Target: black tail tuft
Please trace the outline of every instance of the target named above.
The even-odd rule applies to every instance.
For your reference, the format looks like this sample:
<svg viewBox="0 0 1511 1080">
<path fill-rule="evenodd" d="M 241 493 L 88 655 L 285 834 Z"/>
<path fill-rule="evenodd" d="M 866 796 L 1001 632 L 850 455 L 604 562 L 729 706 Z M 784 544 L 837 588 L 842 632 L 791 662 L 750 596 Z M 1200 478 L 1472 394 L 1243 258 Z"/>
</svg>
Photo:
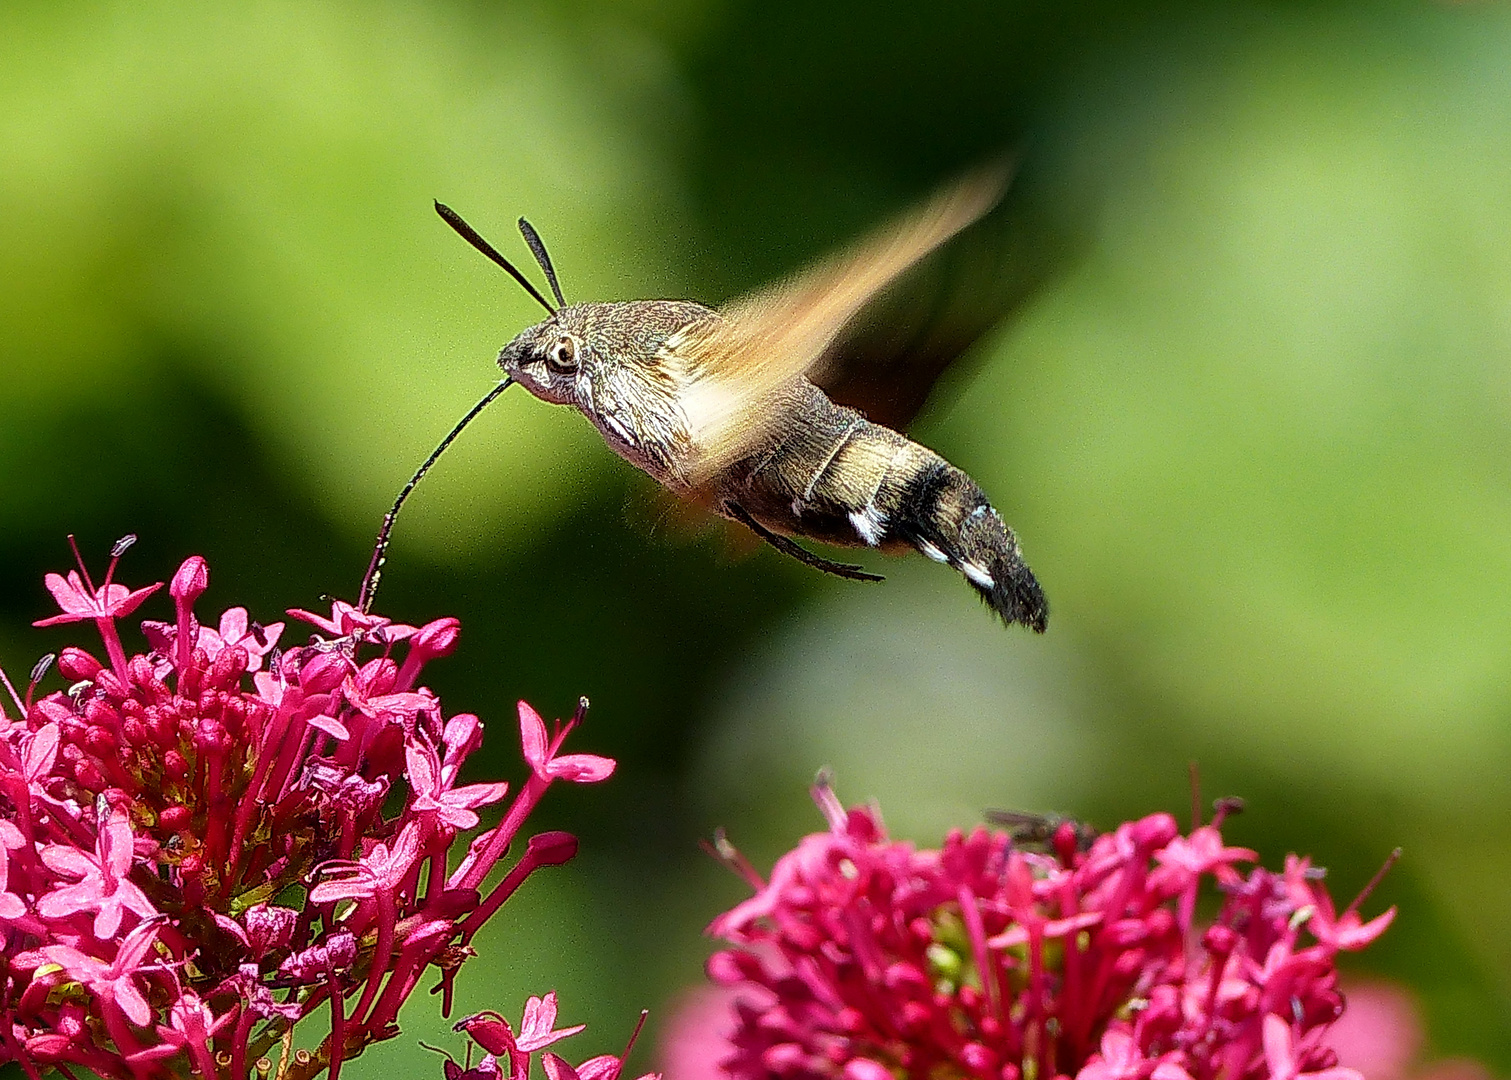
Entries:
<svg viewBox="0 0 1511 1080">
<path fill-rule="evenodd" d="M 1047 627 L 1048 605 L 1042 589 L 1032 572 L 1018 557 L 1011 565 L 1003 562 L 994 576 L 995 584 L 991 590 L 977 588 L 986 601 L 1008 624 L 1021 623 L 1037 633 L 1044 633 Z"/>
<path fill-rule="evenodd" d="M 950 559 L 987 603 L 1008 624 L 1019 623 L 1042 634 L 1047 628 L 1048 606 L 1042 588 L 1023 559 L 1016 536 L 991 507 L 983 503 L 962 521 L 958 548 L 948 552 Z"/>
<path fill-rule="evenodd" d="M 1043 591 L 1022 557 L 1017 538 L 968 475 L 926 450 L 928 458 L 907 477 L 904 496 L 899 501 L 891 535 L 905 540 L 928 557 L 956 568 L 1006 624 L 1020 623 L 1041 634 L 1047 627 L 1048 607 Z"/>
</svg>

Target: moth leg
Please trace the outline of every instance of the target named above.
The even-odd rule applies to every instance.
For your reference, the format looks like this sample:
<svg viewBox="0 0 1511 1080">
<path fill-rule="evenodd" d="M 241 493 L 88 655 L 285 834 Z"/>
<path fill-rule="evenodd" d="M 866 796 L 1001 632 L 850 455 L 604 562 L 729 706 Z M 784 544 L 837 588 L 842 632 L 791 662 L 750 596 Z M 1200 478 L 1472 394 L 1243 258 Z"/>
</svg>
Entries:
<svg viewBox="0 0 1511 1080">
<path fill-rule="evenodd" d="M 831 561 L 808 551 L 790 539 L 772 532 L 761 525 L 742 507 L 735 503 L 725 502 L 724 507 L 734 518 L 747 526 L 761 538 L 779 551 L 807 565 L 828 573 L 850 580 L 875 582 L 885 580 L 883 576 L 866 572 L 859 566 Z"/>
</svg>

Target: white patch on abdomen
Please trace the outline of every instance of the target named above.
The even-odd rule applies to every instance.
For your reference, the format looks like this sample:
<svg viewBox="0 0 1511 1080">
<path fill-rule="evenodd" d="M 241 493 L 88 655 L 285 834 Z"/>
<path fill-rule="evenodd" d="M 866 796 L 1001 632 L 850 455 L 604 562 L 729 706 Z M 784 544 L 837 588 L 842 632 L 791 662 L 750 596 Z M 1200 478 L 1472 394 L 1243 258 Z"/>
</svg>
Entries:
<svg viewBox="0 0 1511 1080">
<path fill-rule="evenodd" d="M 991 575 L 983 568 L 977 564 L 970 562 L 962 562 L 959 566 L 960 571 L 978 586 L 987 589 L 993 588 L 994 581 Z"/>
<path fill-rule="evenodd" d="M 880 512 L 873 503 L 868 503 L 863 510 L 851 512 L 848 517 L 858 536 L 868 545 L 874 547 L 883 539 L 886 521 L 885 515 Z"/>
<path fill-rule="evenodd" d="M 932 560 L 940 563 L 944 563 L 948 562 L 948 556 L 942 551 L 930 542 L 926 540 L 920 540 L 917 545 L 920 552 Z"/>
</svg>

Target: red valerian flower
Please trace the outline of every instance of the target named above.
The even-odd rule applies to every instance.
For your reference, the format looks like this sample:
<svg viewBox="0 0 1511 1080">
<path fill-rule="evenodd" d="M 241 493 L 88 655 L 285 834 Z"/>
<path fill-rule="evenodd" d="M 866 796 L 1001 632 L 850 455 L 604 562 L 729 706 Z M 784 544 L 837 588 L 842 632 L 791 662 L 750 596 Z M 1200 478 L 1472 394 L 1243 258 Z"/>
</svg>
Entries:
<svg viewBox="0 0 1511 1080">
<path fill-rule="evenodd" d="M 54 573 L 46 575 L 45 584 L 62 610 L 62 614 L 34 621 L 34 625 L 40 627 L 64 624 L 89 619 L 126 617 L 135 611 L 145 599 L 161 588 L 161 583 L 133 591 L 122 585 L 109 582 L 97 589 L 81 580 L 79 571 L 70 571 L 66 578 Z"/>
<path fill-rule="evenodd" d="M 533 1055 L 546 1047 L 584 1031 L 585 1024 L 556 1029 L 557 1001 L 554 991 L 542 998 L 533 996 L 527 1002 L 517 1038 L 507 1020 L 495 1012 L 486 1012 L 467 1017 L 455 1025 L 455 1030 L 464 1032 L 487 1053 L 479 1067 L 462 1069 L 447 1055 L 445 1080 L 530 1080 Z M 643 1012 L 622 1053 L 602 1055 L 588 1059 L 575 1067 L 553 1052 L 542 1052 L 540 1065 L 549 1080 L 618 1080 L 648 1015 Z M 646 1073 L 637 1080 L 661 1080 L 660 1073 Z M 507 1077 L 499 1066 L 500 1060 L 508 1064 Z"/>
<path fill-rule="evenodd" d="M 161 582 L 135 591 L 112 581 L 120 556 L 136 541 L 135 535 L 128 535 L 114 545 L 103 586 L 96 588 L 70 535 L 79 570 L 69 572 L 66 578 L 57 574 L 46 574 L 44 583 L 61 610 L 61 614 L 35 621 L 33 626 L 44 627 L 92 619 L 96 622 L 108 655 L 118 677 L 125 677 L 125 655 L 114 623 L 114 619 L 128 617 L 153 593 L 161 588 Z"/>
<path fill-rule="evenodd" d="M 15 700 L 17 716 L 0 715 L 0 1062 L 17 1060 L 35 1080 L 43 1067 L 83 1067 L 107 1078 L 242 1077 L 300 1021 L 329 1008 L 330 1032 L 314 1052 L 280 1057 L 277 1080 L 307 1080 L 394 1033 L 398 1009 L 434 964 L 449 1011 L 451 984 L 481 925 L 533 871 L 571 859 L 576 838 L 554 831 L 528 837 L 500 880 L 487 885 L 551 783 L 602 781 L 615 769 L 612 759 L 561 752 L 586 703 L 550 737 L 535 710 L 519 703 L 526 780 L 496 826 L 483 828 L 477 810 L 505 799 L 505 783 L 457 785 L 458 774 L 482 741 L 482 723 L 469 713 L 446 718 L 435 694 L 417 683 L 425 664 L 454 650 L 460 625 L 449 617 L 415 629 L 336 601 L 329 617 L 294 611 L 317 631 L 303 645 L 278 649 L 283 623 L 259 624 L 238 607 L 201 626 L 193 607 L 210 587 L 209 567 L 198 555 L 185 561 L 169 583 L 174 619 L 143 623 L 148 648 L 128 655 L 116 625 L 160 587 L 131 590 L 113 581 L 122 541 L 99 588 L 84 568 L 46 581 L 63 612 L 40 625 L 93 620 L 104 642 L 106 660 L 71 645 L 56 660 L 69 689 Z M 551 1022 L 539 1001 L 531 1023 Z"/>
<path fill-rule="evenodd" d="M 105 1010 L 115 1009 L 137 1026 L 146 1026 L 152 1018 L 151 1008 L 134 983 L 150 950 L 162 920 L 155 918 L 140 923 L 124 938 L 113 961 L 108 964 L 66 945 L 48 945 L 39 950 L 48 960 L 58 965 L 68 976 L 96 993 Z"/>
<path fill-rule="evenodd" d="M 459 1023 L 456 1029 L 465 1031 L 471 1038 L 491 1054 L 498 1056 L 522 1053 L 527 1055 L 584 1030 L 586 1025 L 582 1024 L 560 1029 L 555 1028 L 557 1009 L 556 993 L 552 991 L 547 993 L 544 998 L 532 996 L 527 1000 L 517 1038 L 504 1017 L 490 1012 L 477 1014 Z"/>
<path fill-rule="evenodd" d="M 756 895 L 715 920 L 709 932 L 733 945 L 710 958 L 708 974 L 730 997 L 724 1026 L 678 1027 L 678 1040 L 717 1043 L 721 1073 L 733 1080 L 928 1080 L 942 1076 L 994 1080 L 1362 1080 L 1326 1044 L 1327 1029 L 1344 1012 L 1334 964 L 1337 952 L 1365 947 L 1386 929 L 1395 909 L 1364 923 L 1354 901 L 1340 917 L 1311 864 L 1292 858 L 1280 874 L 1253 865 L 1257 853 L 1222 842 L 1221 817 L 1183 837 L 1173 817 L 1157 813 L 1090 840 L 1086 831 L 1064 821 L 1039 846 L 984 827 L 951 833 L 937 851 L 889 839 L 874 808 L 845 809 L 822 779 L 813 793 L 831 828 L 805 838 L 763 879 L 721 839 L 720 854 L 751 881 Z M 1224 898 L 1216 920 L 1204 926 L 1195 920 L 1196 896 L 1204 886 Z M 710 1061 L 710 1053 L 677 1044 L 668 1053 L 679 1061 Z"/>
<path fill-rule="evenodd" d="M 92 932 L 99 939 L 109 939 L 115 935 L 125 913 L 130 911 L 146 919 L 158 914 L 143 891 L 127 877 L 133 863 L 134 841 L 131 827 L 123 813 L 113 811 L 99 827 L 92 852 L 68 844 L 50 844 L 40 850 L 40 860 L 48 869 L 65 878 L 77 878 L 76 883 L 57 886 L 38 900 L 37 913 L 45 918 L 62 919 L 76 912 L 96 911 Z"/>
<path fill-rule="evenodd" d="M 425 814 L 435 829 L 454 831 L 476 827 L 479 819 L 474 809 L 497 802 L 507 794 L 508 784 L 500 782 L 469 785 L 459 788 L 452 787 L 434 749 L 427 746 L 408 746 L 406 750 L 407 774 L 415 794 L 414 812 L 418 815 Z"/>
</svg>

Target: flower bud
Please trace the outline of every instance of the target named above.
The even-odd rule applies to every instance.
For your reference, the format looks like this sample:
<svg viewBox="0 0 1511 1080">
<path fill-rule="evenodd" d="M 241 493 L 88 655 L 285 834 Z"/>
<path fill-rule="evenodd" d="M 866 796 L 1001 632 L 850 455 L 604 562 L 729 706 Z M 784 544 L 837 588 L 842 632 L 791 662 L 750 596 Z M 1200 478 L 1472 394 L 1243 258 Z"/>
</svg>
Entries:
<svg viewBox="0 0 1511 1080">
<path fill-rule="evenodd" d="M 60 673 L 71 682 L 93 679 L 103 666 L 98 660 L 82 649 L 69 646 L 61 650 L 57 662 Z"/>
<path fill-rule="evenodd" d="M 770 1073 L 780 1076 L 809 1072 L 807 1056 L 802 1047 L 793 1043 L 780 1043 L 766 1049 L 761 1056 L 762 1063 Z"/>
<path fill-rule="evenodd" d="M 446 617 L 429 623 L 420 629 L 411 640 L 410 655 L 420 657 L 419 662 L 423 663 L 433 659 L 449 656 L 455 650 L 460 634 L 460 621 L 452 617 Z"/>
<path fill-rule="evenodd" d="M 207 590 L 209 582 L 207 561 L 198 555 L 194 555 L 185 560 L 174 574 L 170 584 L 170 595 L 177 601 L 192 607 L 193 603 Z"/>
<path fill-rule="evenodd" d="M 1211 953 L 1216 956 L 1225 957 L 1232 953 L 1238 942 L 1239 936 L 1235 930 L 1228 926 L 1221 924 L 1215 924 L 1206 930 L 1202 939 L 1203 946 Z"/>
<path fill-rule="evenodd" d="M 739 950 L 721 950 L 711 955 L 705 965 L 706 973 L 713 982 L 720 985 L 734 985 L 747 980 L 760 981 L 766 978 L 759 958 L 750 953 Z"/>
<path fill-rule="evenodd" d="M 563 864 L 574 857 L 578 849 L 578 839 L 572 834 L 560 831 L 551 831 L 531 836 L 527 844 L 527 858 L 531 858 L 538 866 L 553 866 Z"/>
<path fill-rule="evenodd" d="M 980 1042 L 969 1042 L 962 1047 L 960 1053 L 961 1060 L 970 1069 L 981 1074 L 988 1074 L 996 1068 L 998 1057 L 994 1051 Z"/>
<path fill-rule="evenodd" d="M 298 680 L 301 688 L 308 694 L 323 693 L 328 692 L 341 684 L 347 673 L 347 664 L 343 657 L 333 652 L 317 654 L 298 668 Z"/>
<path fill-rule="evenodd" d="M 1167 813 L 1155 813 L 1131 824 L 1130 829 L 1134 842 L 1142 848 L 1151 850 L 1163 847 L 1181 833 L 1174 817 Z"/>
</svg>

